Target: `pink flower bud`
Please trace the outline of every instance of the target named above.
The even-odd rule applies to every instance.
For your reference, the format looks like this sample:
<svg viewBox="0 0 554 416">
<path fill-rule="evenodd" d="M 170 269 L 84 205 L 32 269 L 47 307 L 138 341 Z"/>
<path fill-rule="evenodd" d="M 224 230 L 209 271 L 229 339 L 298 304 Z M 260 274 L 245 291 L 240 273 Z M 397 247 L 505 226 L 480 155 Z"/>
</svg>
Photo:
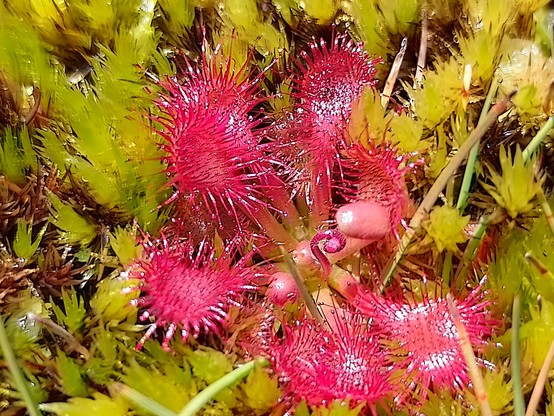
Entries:
<svg viewBox="0 0 554 416">
<path fill-rule="evenodd" d="M 382 204 L 372 201 L 359 201 L 343 205 L 337 212 L 335 216 L 337 224 L 337 228 L 348 237 L 377 241 L 386 236 L 390 230 L 390 216 L 388 211 Z"/>
<path fill-rule="evenodd" d="M 300 293 L 296 282 L 290 273 L 282 272 L 277 272 L 271 276 L 271 282 L 266 293 L 269 300 L 276 305 L 282 306 L 290 302 L 295 302 L 300 298 Z"/>
</svg>

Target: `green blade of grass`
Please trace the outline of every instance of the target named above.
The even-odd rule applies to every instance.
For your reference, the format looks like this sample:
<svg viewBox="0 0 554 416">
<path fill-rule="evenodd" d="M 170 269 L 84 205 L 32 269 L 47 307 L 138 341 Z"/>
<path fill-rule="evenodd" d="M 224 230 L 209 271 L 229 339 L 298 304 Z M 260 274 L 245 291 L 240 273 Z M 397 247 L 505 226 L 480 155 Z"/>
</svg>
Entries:
<svg viewBox="0 0 554 416">
<path fill-rule="evenodd" d="M 511 362 L 513 389 L 513 396 L 514 416 L 525 416 L 525 408 L 524 397 L 522 388 L 521 373 L 520 346 L 520 337 L 519 333 L 520 327 L 520 295 L 519 293 L 514 296 L 512 315 L 512 329 Z"/>
<path fill-rule="evenodd" d="M 456 208 L 462 211 L 465 209 L 469 195 L 469 191 L 472 181 L 475 169 L 475 165 L 478 157 L 479 151 L 480 140 L 475 143 L 468 156 L 467 162 L 457 202 Z M 482 123 L 489 111 L 493 98 L 496 94 L 498 86 L 498 81 L 496 77 L 494 77 L 490 87 L 479 119 L 478 124 Z"/>
<path fill-rule="evenodd" d="M 116 383 L 111 387 L 116 393 L 121 395 L 142 408 L 158 416 L 177 416 L 174 412 L 168 409 L 156 401 L 134 389 L 124 384 L 120 383 Z"/>
<path fill-rule="evenodd" d="M 41 414 L 30 393 L 25 382 L 24 376 L 20 369 L 14 352 L 9 342 L 4 323 L 4 317 L 0 317 L 0 347 L 7 362 L 8 367 L 12 375 L 15 385 L 21 396 L 30 416 L 40 416 Z"/>
<path fill-rule="evenodd" d="M 220 392 L 248 375 L 252 370 L 256 364 L 264 366 L 270 365 L 268 361 L 262 358 L 258 358 L 239 367 L 222 377 L 218 380 L 211 384 L 195 396 L 181 411 L 177 416 L 194 416 L 199 411 Z"/>
<path fill-rule="evenodd" d="M 548 134 L 550 130 L 554 127 L 554 116 L 551 116 L 545 124 L 539 131 L 535 137 L 532 140 L 526 147 L 523 152 L 523 159 L 526 163 L 542 143 Z"/>
<path fill-rule="evenodd" d="M 391 278 L 406 249 L 422 223 L 426 216 L 434 205 L 437 199 L 451 177 L 456 171 L 471 149 L 484 135 L 489 128 L 496 122 L 497 118 L 511 106 L 511 98 L 515 91 L 493 106 L 481 123 L 479 123 L 448 164 L 442 171 L 426 195 L 414 214 L 407 229 L 398 245 L 398 249 L 385 268 L 382 277 L 382 284 L 379 291 L 384 290 Z"/>
</svg>

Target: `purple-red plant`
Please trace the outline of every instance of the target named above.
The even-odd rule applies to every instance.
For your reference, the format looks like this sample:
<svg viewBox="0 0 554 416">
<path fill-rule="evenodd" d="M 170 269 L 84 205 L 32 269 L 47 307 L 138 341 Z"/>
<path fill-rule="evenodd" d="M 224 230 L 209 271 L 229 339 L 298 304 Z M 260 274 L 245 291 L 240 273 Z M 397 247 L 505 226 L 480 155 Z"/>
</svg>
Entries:
<svg viewBox="0 0 554 416">
<path fill-rule="evenodd" d="M 400 372 L 402 381 L 407 389 L 405 396 L 412 394 L 419 400 L 425 400 L 428 390 L 438 391 L 442 389 L 460 390 L 466 386 L 470 380 L 466 363 L 461 350 L 459 335 L 445 297 L 424 293 L 421 301 L 407 301 L 400 299 L 393 300 L 389 297 L 367 292 L 358 292 L 358 298 L 354 303 L 361 312 L 371 319 L 383 336 L 383 340 L 390 353 L 389 359 Z M 497 321 L 492 318 L 488 308 L 490 301 L 486 299 L 482 287 L 478 286 L 463 297 L 454 301 L 473 347 L 483 348 L 497 325 Z"/>
<path fill-rule="evenodd" d="M 348 401 L 352 408 L 363 403 L 375 414 L 377 405 L 391 395 L 390 371 L 387 365 L 385 355 L 376 337 L 372 332 L 367 321 L 358 314 L 336 309 L 333 315 L 336 322 L 329 325 L 333 330 L 328 329 L 307 318 L 292 325 L 283 324 L 283 339 L 275 339 L 271 352 L 271 359 L 273 366 L 283 383 L 286 398 L 292 407 L 304 400 L 310 406 L 329 405 L 333 400 Z"/>
<path fill-rule="evenodd" d="M 179 74 L 158 82 L 165 91 L 156 102 L 161 114 L 154 120 L 163 127 L 156 132 L 165 140 L 161 145 L 167 165 L 168 186 L 174 186 L 176 192 L 168 202 L 180 198 L 194 210 L 207 209 L 217 226 L 223 226 L 227 218 L 234 218 L 238 227 L 242 223 L 241 213 L 245 214 L 257 224 L 267 229 L 277 241 L 284 242 L 290 239 L 281 226 L 268 211 L 267 197 L 286 218 L 293 222 L 297 215 L 283 184 L 271 167 L 271 161 L 260 148 L 261 137 L 256 128 L 263 119 L 252 116 L 257 105 L 264 101 L 259 92 L 260 76 L 251 80 L 247 75 L 247 63 L 236 72 L 230 59 L 216 56 L 209 59 L 204 55 L 200 64 L 194 65 L 186 60 L 186 67 Z"/>
<path fill-rule="evenodd" d="M 362 233 L 365 225 L 374 233 L 379 230 L 379 234 L 385 231 L 380 228 L 374 231 L 371 222 L 382 223 L 386 220 L 390 225 L 390 230 L 396 233 L 402 218 L 404 210 L 408 201 L 408 195 L 404 177 L 407 169 L 412 168 L 409 164 L 405 166 L 407 159 L 412 155 L 398 155 L 397 150 L 385 143 L 378 145 L 370 143 L 368 149 L 358 144 L 350 147 L 347 152 L 348 158 L 343 162 L 347 177 L 345 186 L 340 190 L 350 203 L 342 207 L 343 212 L 351 206 L 351 212 L 357 212 L 355 203 L 366 202 L 381 205 L 386 211 L 381 210 L 376 206 L 371 207 L 371 213 L 380 216 L 377 220 L 364 217 L 362 211 L 359 216 L 361 220 L 356 225 L 359 229 L 358 233 Z M 339 224 L 343 221 L 339 215 L 336 220 Z"/>
<path fill-rule="evenodd" d="M 345 148 L 346 138 L 344 134 L 350 118 L 353 102 L 358 99 L 365 88 L 376 84 L 375 76 L 376 72 L 375 64 L 381 60 L 371 60 L 361 44 L 357 44 L 350 40 L 344 35 L 336 35 L 329 48 L 324 40 L 319 41 L 319 45 L 314 41 L 310 46 L 311 54 L 305 51 L 300 52 L 305 64 L 299 62 L 300 74 L 296 80 L 296 89 L 295 96 L 299 101 L 299 109 L 298 114 L 309 128 L 309 134 L 305 134 L 300 140 L 303 150 L 308 153 L 315 164 L 331 170 L 331 163 L 339 157 L 338 150 Z"/>
<path fill-rule="evenodd" d="M 249 168 L 256 169 L 260 162 L 252 156 L 257 144 L 252 131 L 257 122 L 252 120 L 248 114 L 260 100 L 257 96 L 258 81 L 252 82 L 244 77 L 246 66 L 235 74 L 228 60 L 226 65 L 219 65 L 216 60 L 209 62 L 204 58 L 201 64 L 194 66 L 187 61 L 186 67 L 179 74 L 159 82 L 166 92 L 156 101 L 162 115 L 155 120 L 164 127 L 157 132 L 167 141 L 160 146 L 166 153 L 167 171 L 171 178 L 170 185 L 174 185 L 178 193 L 191 199 L 191 203 L 198 203 L 197 198 L 215 213 L 222 207 L 232 210 L 236 205 L 248 200 L 248 195 L 254 192 L 248 172 Z"/>
<path fill-rule="evenodd" d="M 305 63 L 298 62 L 299 72 L 295 79 L 295 89 L 294 96 L 298 103 L 292 114 L 277 123 L 276 135 L 283 146 L 285 157 L 288 157 L 293 170 L 300 172 L 294 179 L 302 183 L 311 205 L 314 225 L 327 217 L 331 196 L 332 176 L 335 168 L 340 167 L 341 151 L 346 148 L 348 143 L 345 133 L 350 117 L 353 102 L 359 98 L 364 88 L 375 86 L 376 65 L 380 60 L 371 60 L 361 44 L 356 44 L 345 35 L 335 35 L 329 48 L 324 40 L 310 44 L 310 53 L 304 51 L 300 53 Z"/>
<path fill-rule="evenodd" d="M 251 283 L 254 279 L 254 272 L 247 264 L 249 256 L 242 257 L 236 264 L 232 262 L 233 246 L 228 246 L 220 257 L 216 258 L 213 248 L 204 241 L 196 249 L 191 243 L 174 239 L 170 240 L 163 238 L 152 241 L 146 237 L 143 243 L 143 259 L 137 260 L 132 269 L 131 277 L 141 279 L 143 296 L 133 303 L 147 310 L 140 316 L 143 321 L 151 317 L 156 320 L 136 347 L 141 348 L 143 344 L 153 333 L 158 326 L 167 328 L 162 346 L 169 349 L 169 342 L 180 327 L 183 340 L 187 339 L 189 335 L 196 337 L 202 332 L 219 332 L 219 328 L 225 324 L 228 308 L 244 290 L 253 288 Z"/>
</svg>

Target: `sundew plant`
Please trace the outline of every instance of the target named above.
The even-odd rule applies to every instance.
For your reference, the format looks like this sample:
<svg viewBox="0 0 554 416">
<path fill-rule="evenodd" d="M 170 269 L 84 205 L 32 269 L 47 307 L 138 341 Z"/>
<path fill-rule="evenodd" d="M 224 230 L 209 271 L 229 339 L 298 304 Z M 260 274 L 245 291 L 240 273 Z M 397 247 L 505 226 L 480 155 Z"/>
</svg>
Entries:
<svg viewBox="0 0 554 416">
<path fill-rule="evenodd" d="M 547 0 L 116 0 L 5 0 L 0 3 L 0 415 L 116 416 L 269 415 L 325 416 L 388 415 L 554 415 L 554 151 L 554 6 Z"/>
</svg>

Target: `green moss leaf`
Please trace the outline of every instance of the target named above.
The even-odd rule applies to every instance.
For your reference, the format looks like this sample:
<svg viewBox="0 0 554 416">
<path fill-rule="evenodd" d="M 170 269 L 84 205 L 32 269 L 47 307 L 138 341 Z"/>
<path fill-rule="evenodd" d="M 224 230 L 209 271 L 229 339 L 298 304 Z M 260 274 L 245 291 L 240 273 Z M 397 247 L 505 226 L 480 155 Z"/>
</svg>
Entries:
<svg viewBox="0 0 554 416">
<path fill-rule="evenodd" d="M 63 203 L 55 194 L 48 190 L 47 191 L 48 197 L 52 205 L 51 210 L 51 214 L 49 221 L 58 228 L 60 229 L 60 233 L 61 241 L 73 244 L 79 244 L 85 246 L 89 244 L 97 235 L 97 231 L 95 227 L 87 222 L 87 221 L 73 210 L 70 206 Z"/>
<path fill-rule="evenodd" d="M 17 134 L 8 127 L 0 139 L 0 173 L 13 182 L 21 185 L 25 183 L 26 179 L 26 174 L 29 169 L 36 170 L 37 165 L 36 154 L 33 150 L 28 132 L 26 128 L 23 129 Z"/>
<path fill-rule="evenodd" d="M 270 410 L 277 402 L 281 396 L 281 392 L 278 386 L 278 379 L 270 377 L 266 370 L 260 366 L 256 366 L 248 376 L 245 381 L 241 386 L 246 398 L 245 403 L 249 407 L 253 409 L 258 414 L 262 414 Z"/>
<path fill-rule="evenodd" d="M 121 277 L 117 278 L 107 278 L 98 283 L 96 292 L 90 300 L 90 305 L 95 315 L 102 317 L 105 322 L 111 322 L 109 321 L 119 322 L 127 320 L 134 321 L 136 318 L 136 309 L 130 305 L 131 300 L 138 297 L 140 291 L 136 290 L 139 281 L 128 279 Z"/>
<path fill-rule="evenodd" d="M 405 84 L 405 87 L 411 97 L 417 116 L 423 120 L 425 128 L 433 129 L 450 116 L 458 106 L 462 98 L 463 81 L 461 76 L 462 66 L 456 59 L 450 58 L 449 60 L 436 62 L 434 71 L 427 70 L 421 85 L 417 85 L 413 90 L 409 85 Z"/>
<path fill-rule="evenodd" d="M 453 252 L 458 252 L 457 244 L 464 243 L 468 238 L 467 234 L 463 231 L 470 221 L 470 216 L 462 216 L 456 208 L 445 205 L 434 207 L 430 214 L 429 220 L 423 225 L 428 234 L 434 241 L 439 251 L 447 250 Z"/>
<path fill-rule="evenodd" d="M 316 20 L 320 24 L 328 24 L 332 20 L 336 13 L 338 8 L 338 3 L 334 0 L 297 0 L 298 7 L 303 10 L 311 17 Z"/>
<path fill-rule="evenodd" d="M 125 384 L 154 400 L 171 410 L 177 412 L 181 410 L 184 406 L 196 392 L 196 388 L 194 384 L 183 384 L 183 378 L 164 373 L 155 367 L 146 368 L 133 361 L 125 370 L 125 375 L 122 377 Z M 145 414 L 140 409 L 136 409 L 138 413 Z"/>
<path fill-rule="evenodd" d="M 523 342 L 522 365 L 522 369 L 527 369 L 531 372 L 524 381 L 532 383 L 538 374 L 547 355 L 550 343 L 544 341 L 554 339 L 554 304 L 544 300 L 540 306 L 531 306 L 529 310 L 531 317 L 529 321 L 522 324 L 520 331 L 520 336 Z"/>
<path fill-rule="evenodd" d="M 142 250 L 142 245 L 137 244 L 136 233 L 134 229 L 128 228 L 116 227 L 113 233 L 109 233 L 110 241 L 110 245 L 118 258 L 121 265 L 127 266 L 137 259 L 140 258 Z"/>
<path fill-rule="evenodd" d="M 191 365 L 195 376 L 201 378 L 209 385 L 233 370 L 233 366 L 225 354 L 211 348 L 206 347 L 202 347 L 190 352 L 187 357 L 189 362 Z"/>
<path fill-rule="evenodd" d="M 511 151 L 506 152 L 505 148 L 500 148 L 500 163 L 502 172 L 498 173 L 494 169 L 490 169 L 490 179 L 494 185 L 484 184 L 485 189 L 488 191 L 498 204 L 506 210 L 510 217 L 514 218 L 521 214 L 529 212 L 535 205 L 533 201 L 541 184 L 536 181 L 535 176 L 534 159 L 527 164 L 524 162 L 521 148 L 518 147 L 512 163 L 512 156 Z"/>
<path fill-rule="evenodd" d="M 484 375 L 483 379 L 489 402 L 493 414 L 498 415 L 510 413 L 512 410 L 513 393 L 512 392 L 512 382 L 507 375 L 507 368 L 501 367 L 493 370 L 487 370 Z M 472 391 L 466 389 L 466 394 L 467 400 L 474 406 L 470 414 L 476 416 L 480 414 L 478 401 Z"/>
<path fill-rule="evenodd" d="M 67 403 L 51 403 L 43 404 L 39 407 L 45 411 L 53 413 L 58 416 L 88 416 L 92 415 L 99 416 L 127 416 L 129 408 L 124 399 L 120 398 L 111 398 L 100 393 L 94 393 L 92 399 L 86 398 L 70 398 Z"/>
<path fill-rule="evenodd" d="M 395 34 L 400 34 L 404 36 L 408 35 L 414 31 L 418 24 L 420 19 L 420 10 L 421 2 L 417 0 L 381 0 L 377 1 L 378 7 L 383 17 L 383 20 L 388 32 L 392 35 Z"/>
<path fill-rule="evenodd" d="M 36 237 L 34 242 L 32 239 L 32 223 L 24 220 L 22 217 L 17 220 L 17 231 L 12 246 L 15 253 L 18 257 L 25 259 L 29 261 L 35 253 L 42 239 L 43 234 L 47 230 L 45 225 Z"/>
<path fill-rule="evenodd" d="M 52 301 L 52 308 L 60 325 L 64 326 L 73 334 L 78 334 L 83 326 L 86 315 L 86 311 L 84 303 L 73 288 L 62 291 L 62 298 L 64 307 L 63 310 Z"/>
<path fill-rule="evenodd" d="M 233 366 L 225 354 L 212 348 L 205 347 L 202 347 L 187 354 L 187 358 L 192 368 L 194 376 L 200 378 L 207 384 L 211 384 L 233 370 Z M 224 403 L 228 408 L 234 408 L 237 404 L 236 395 L 232 388 L 227 388 L 216 395 L 215 399 L 220 402 Z"/>
<path fill-rule="evenodd" d="M 62 351 L 58 349 L 56 360 L 56 367 L 63 393 L 73 397 L 77 396 L 88 397 L 88 389 L 82 377 L 81 370 L 81 365 L 77 363 L 72 359 L 66 356 Z"/>
</svg>

